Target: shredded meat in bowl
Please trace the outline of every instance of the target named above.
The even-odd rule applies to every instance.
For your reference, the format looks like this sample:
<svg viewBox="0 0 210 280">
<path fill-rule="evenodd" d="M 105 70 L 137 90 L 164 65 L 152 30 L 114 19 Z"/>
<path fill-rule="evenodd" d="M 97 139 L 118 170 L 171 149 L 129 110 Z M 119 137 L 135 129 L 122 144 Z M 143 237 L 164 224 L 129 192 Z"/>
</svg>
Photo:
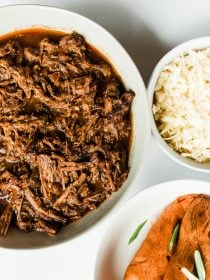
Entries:
<svg viewBox="0 0 210 280">
<path fill-rule="evenodd" d="M 10 40 L 1 45 L 0 50 L 0 235 L 6 236 L 10 224 L 16 225 L 20 230 L 45 232 L 50 235 L 56 234 L 62 226 L 78 220 L 90 211 L 95 209 L 114 192 L 118 190 L 127 177 L 128 168 L 129 143 L 131 135 L 131 122 L 130 115 L 131 105 L 135 94 L 131 91 L 127 91 L 109 63 L 103 59 L 87 44 L 82 36 L 74 32 L 62 37 L 57 41 L 53 40 L 48 37 L 42 38 L 37 46 L 26 46 L 17 40 Z"/>
</svg>

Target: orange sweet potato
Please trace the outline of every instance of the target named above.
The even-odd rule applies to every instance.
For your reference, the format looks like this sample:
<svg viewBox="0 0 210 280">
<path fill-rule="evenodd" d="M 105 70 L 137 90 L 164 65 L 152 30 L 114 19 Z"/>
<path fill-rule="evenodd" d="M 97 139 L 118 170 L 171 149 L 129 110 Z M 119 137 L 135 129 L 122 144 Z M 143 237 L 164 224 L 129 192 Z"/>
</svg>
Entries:
<svg viewBox="0 0 210 280">
<path fill-rule="evenodd" d="M 146 238 L 143 242 L 126 271 L 124 276 L 124 280 L 162 280 L 164 276 L 165 272 L 170 260 L 171 254 L 169 251 L 169 245 L 172 235 L 174 229 L 177 223 L 181 222 L 186 212 L 195 199 L 197 199 L 204 196 L 195 194 L 190 194 L 178 198 L 169 205 L 160 216 L 156 222 L 151 228 Z"/>
</svg>

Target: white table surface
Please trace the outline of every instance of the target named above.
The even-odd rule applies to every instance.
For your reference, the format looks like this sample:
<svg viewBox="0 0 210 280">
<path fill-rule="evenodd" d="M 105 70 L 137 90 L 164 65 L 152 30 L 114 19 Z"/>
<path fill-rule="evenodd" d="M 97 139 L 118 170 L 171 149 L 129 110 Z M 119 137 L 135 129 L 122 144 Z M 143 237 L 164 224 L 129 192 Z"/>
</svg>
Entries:
<svg viewBox="0 0 210 280">
<path fill-rule="evenodd" d="M 100 24 L 112 33 L 124 46 L 128 51 L 137 65 L 146 83 L 154 66 L 165 53 L 174 46 L 180 43 L 193 38 L 210 35 L 210 1 L 206 0 L 176 0 L 172 1 L 166 0 L 106 0 L 102 1 L 98 0 L 62 0 L 30 1 L 0 0 L 0 6 L 16 4 L 38 4 L 54 6 L 63 8 L 77 12 L 92 19 Z M 0 276 L 2 279 L 23 280 L 47 279 L 54 280 L 68 279 L 81 280 L 90 280 L 94 279 L 94 268 L 99 246 L 101 239 L 113 217 L 110 218 L 79 238 L 59 246 L 46 249 L 27 251 L 17 251 L 0 249 Z M 147 159 L 140 178 L 130 194 L 130 196 L 150 186 L 164 181 L 178 179 L 193 179 L 210 181 L 210 174 L 193 171 L 179 165 L 164 155 L 152 138 Z"/>
</svg>

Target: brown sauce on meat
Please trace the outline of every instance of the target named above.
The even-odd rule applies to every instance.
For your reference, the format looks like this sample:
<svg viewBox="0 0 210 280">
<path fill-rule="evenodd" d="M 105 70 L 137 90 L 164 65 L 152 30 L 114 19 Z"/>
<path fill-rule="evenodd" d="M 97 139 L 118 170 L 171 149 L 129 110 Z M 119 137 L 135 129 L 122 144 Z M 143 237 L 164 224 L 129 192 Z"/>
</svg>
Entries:
<svg viewBox="0 0 210 280">
<path fill-rule="evenodd" d="M 53 41 L 58 42 L 62 36 L 63 36 L 67 35 L 67 33 L 62 31 L 58 31 L 49 29 L 39 28 L 32 28 L 30 29 L 20 30 L 5 34 L 5 35 L 0 36 L 0 43 L 1 45 L 4 44 L 10 40 L 16 40 L 20 42 L 23 46 L 29 46 L 38 47 L 38 46 L 40 42 L 43 38 L 48 37 L 52 39 Z"/>
<path fill-rule="evenodd" d="M 46 30 L 37 28 L 12 32 L 0 37 L 0 207 L 0 235 L 6 235 L 11 222 L 20 229 L 26 231 L 40 231 L 53 235 L 64 225 L 78 220 L 90 211 L 95 209 L 114 192 L 118 190 L 127 177 L 128 171 L 128 165 L 129 145 L 132 131 L 130 111 L 134 93 L 126 90 L 119 76 L 104 56 L 93 47 L 88 44 L 82 36 L 74 32 L 69 34 L 59 31 Z"/>
<path fill-rule="evenodd" d="M 12 32 L 8 33 L 4 35 L 0 36 L 0 45 L 2 45 L 6 43 L 10 40 L 15 40 L 19 42 L 23 46 L 28 47 L 26 46 L 38 47 L 39 44 L 41 40 L 47 37 L 57 43 L 60 41 L 59 40 L 64 36 L 69 34 L 63 31 L 54 30 L 41 28 L 32 28 L 30 29 L 25 29 Z M 89 49 L 91 53 L 91 57 L 96 61 L 105 61 L 112 66 L 112 70 L 113 70 L 115 74 L 120 80 L 122 82 L 121 78 L 112 64 L 103 53 L 102 53 L 96 48 L 90 44 L 86 42 L 87 46 Z"/>
</svg>

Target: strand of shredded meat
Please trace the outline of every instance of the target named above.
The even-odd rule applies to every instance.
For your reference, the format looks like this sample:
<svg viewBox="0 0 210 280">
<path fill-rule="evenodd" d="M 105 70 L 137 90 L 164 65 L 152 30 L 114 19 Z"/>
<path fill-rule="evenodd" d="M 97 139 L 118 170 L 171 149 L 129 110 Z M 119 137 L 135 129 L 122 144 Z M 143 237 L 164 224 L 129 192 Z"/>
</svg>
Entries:
<svg viewBox="0 0 210 280">
<path fill-rule="evenodd" d="M 5 236 L 10 224 L 15 224 L 20 230 L 45 232 L 51 235 L 55 234 L 62 226 L 79 219 L 91 210 L 95 209 L 114 192 L 118 190 L 127 177 L 128 171 L 128 145 L 131 132 L 130 109 L 134 93 L 125 89 L 109 64 L 97 56 L 86 43 L 83 37 L 75 33 L 61 37 L 58 42 L 45 38 L 40 41 L 38 47 L 26 46 L 22 45 L 19 41 L 11 40 L 0 47 L 0 235 Z"/>
</svg>

